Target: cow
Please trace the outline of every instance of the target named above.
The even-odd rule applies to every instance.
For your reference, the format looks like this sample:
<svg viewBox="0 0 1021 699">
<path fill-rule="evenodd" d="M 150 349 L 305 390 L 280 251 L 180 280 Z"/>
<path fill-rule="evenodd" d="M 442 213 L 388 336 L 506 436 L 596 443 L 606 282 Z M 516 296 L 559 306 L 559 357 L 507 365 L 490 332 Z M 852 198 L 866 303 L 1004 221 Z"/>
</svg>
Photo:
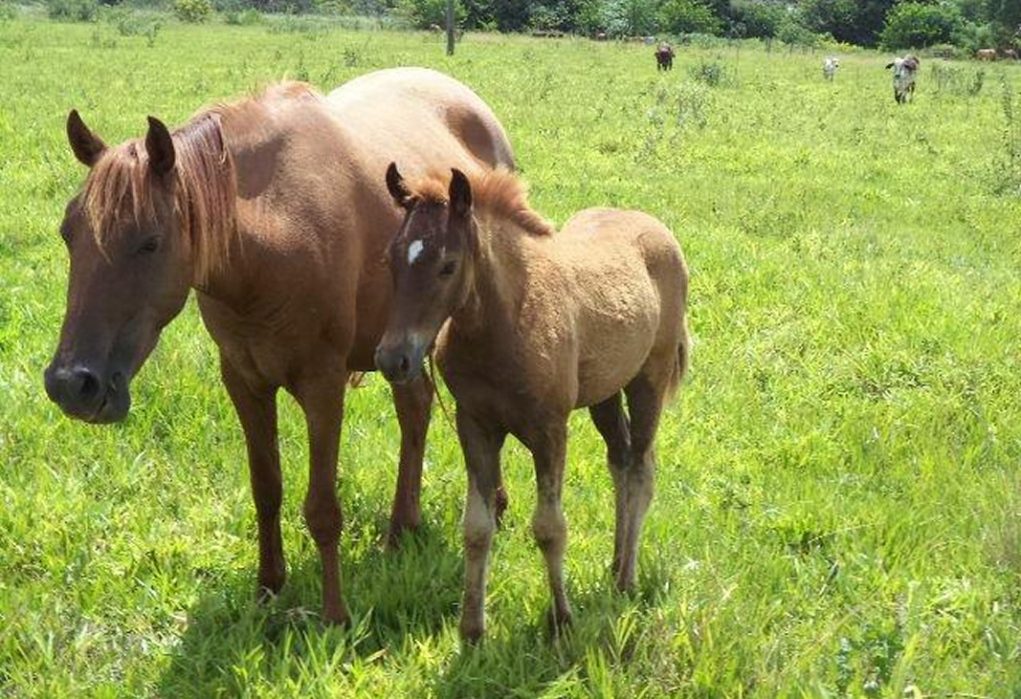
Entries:
<svg viewBox="0 0 1021 699">
<path fill-rule="evenodd" d="M 1002 50 L 1003 58 L 1008 59 L 1017 60 L 1019 56 L 1018 51 L 1011 48 Z"/>
<path fill-rule="evenodd" d="M 976 51 L 976 56 L 977 60 L 984 61 L 995 61 L 997 57 L 997 53 L 996 49 L 992 48 L 988 48 L 986 49 L 980 49 Z"/>
<path fill-rule="evenodd" d="M 839 66 L 839 59 L 835 57 L 828 57 L 824 59 L 823 66 L 823 74 L 825 79 L 830 81 L 834 80 L 835 75 Z"/>
<path fill-rule="evenodd" d="M 900 105 L 912 100 L 914 91 L 916 74 L 919 67 L 920 61 L 915 55 L 909 55 L 903 58 L 898 57 L 884 67 L 888 69 L 893 68 L 893 84 L 895 101 Z"/>
<path fill-rule="evenodd" d="M 661 42 L 654 53 L 657 63 L 657 70 L 672 70 L 672 65 L 675 54 L 674 50 L 670 44 L 666 42 Z"/>
</svg>

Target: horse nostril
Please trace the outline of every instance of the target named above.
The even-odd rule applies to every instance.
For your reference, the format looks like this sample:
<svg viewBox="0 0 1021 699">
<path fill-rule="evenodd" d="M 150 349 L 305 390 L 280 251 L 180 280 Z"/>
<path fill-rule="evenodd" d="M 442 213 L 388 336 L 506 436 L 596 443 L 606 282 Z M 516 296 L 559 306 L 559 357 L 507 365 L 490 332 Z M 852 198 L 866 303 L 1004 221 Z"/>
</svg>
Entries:
<svg viewBox="0 0 1021 699">
<path fill-rule="evenodd" d="M 98 393 L 100 389 L 100 383 L 96 376 L 88 368 L 80 367 L 73 370 L 71 384 L 72 394 L 85 400 L 89 400 L 95 397 Z"/>
<path fill-rule="evenodd" d="M 406 374 L 410 368 L 410 362 L 407 355 L 402 355 L 400 360 L 399 369 L 402 374 Z"/>
</svg>

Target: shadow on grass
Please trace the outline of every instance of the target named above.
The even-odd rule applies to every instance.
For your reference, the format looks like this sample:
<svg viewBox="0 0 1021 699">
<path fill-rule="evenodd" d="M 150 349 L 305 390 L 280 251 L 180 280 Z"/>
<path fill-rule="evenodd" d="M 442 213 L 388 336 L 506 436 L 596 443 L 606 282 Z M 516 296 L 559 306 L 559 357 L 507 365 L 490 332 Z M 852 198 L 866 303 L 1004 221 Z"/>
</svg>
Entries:
<svg viewBox="0 0 1021 699">
<path fill-rule="evenodd" d="M 279 597 L 262 605 L 255 601 L 256 560 L 251 560 L 251 567 L 212 580 L 204 586 L 208 591 L 188 610 L 188 627 L 171 654 L 170 662 L 159 683 L 159 697 L 204 697 L 239 694 L 247 688 L 266 687 L 301 671 L 290 668 L 314 666 L 320 657 L 371 660 L 382 650 L 403 646 L 405 637 L 438 634 L 457 612 L 461 582 L 460 548 L 450 546 L 440 530 L 424 525 L 416 535 L 406 537 L 397 551 L 386 551 L 378 544 L 342 539 L 341 548 L 344 592 L 354 620 L 349 630 L 324 626 L 320 618 L 320 565 L 314 545 L 309 542 L 289 552 L 288 579 Z"/>
<path fill-rule="evenodd" d="M 650 634 L 656 634 L 651 621 L 670 582 L 668 573 L 664 568 L 653 566 L 640 576 L 637 591 L 628 595 L 617 592 L 609 571 L 592 586 L 571 596 L 574 615 L 572 625 L 568 632 L 557 638 L 551 637 L 545 609 L 523 611 L 502 605 L 490 608 L 488 620 L 492 628 L 478 647 L 464 647 L 432 685 L 432 694 L 438 697 L 487 697 L 576 695 L 579 690 L 597 692 L 605 678 L 590 678 L 592 667 L 605 669 L 608 664 L 626 665 Z"/>
</svg>

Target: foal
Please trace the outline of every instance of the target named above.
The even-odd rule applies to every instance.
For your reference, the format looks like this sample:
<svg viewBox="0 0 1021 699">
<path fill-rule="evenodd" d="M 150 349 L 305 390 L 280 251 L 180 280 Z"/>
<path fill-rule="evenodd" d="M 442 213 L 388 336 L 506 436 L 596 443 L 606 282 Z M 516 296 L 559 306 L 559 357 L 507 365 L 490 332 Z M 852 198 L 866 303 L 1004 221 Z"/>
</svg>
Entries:
<svg viewBox="0 0 1021 699">
<path fill-rule="evenodd" d="M 554 632 L 571 620 L 563 573 L 566 527 L 561 500 L 569 412 L 586 406 L 605 443 L 616 492 L 616 525 L 613 566 L 617 587 L 625 591 L 635 585 L 638 538 L 653 489 L 654 438 L 662 409 L 685 372 L 690 345 L 685 320 L 688 274 L 678 242 L 663 224 L 642 212 L 592 208 L 575 215 L 559 233 L 528 207 L 523 187 L 514 176 L 500 169 L 470 180 L 456 168 L 451 179 L 431 177 L 410 188 L 392 163 L 385 176 L 390 194 L 407 213 L 388 253 L 396 290 L 387 327 L 376 353 L 376 365 L 392 383 L 400 384 L 418 377 L 425 352 L 435 343 L 437 363 L 457 403 L 456 422 L 469 479 L 463 523 L 466 559 L 461 634 L 470 643 L 483 635 L 487 559 L 495 527 L 500 471 L 500 450 L 508 433 L 517 437 L 533 454 L 538 494 L 531 528 L 546 561 L 553 602 L 550 619 Z M 628 416 L 623 409 L 622 393 L 627 396 Z"/>
</svg>

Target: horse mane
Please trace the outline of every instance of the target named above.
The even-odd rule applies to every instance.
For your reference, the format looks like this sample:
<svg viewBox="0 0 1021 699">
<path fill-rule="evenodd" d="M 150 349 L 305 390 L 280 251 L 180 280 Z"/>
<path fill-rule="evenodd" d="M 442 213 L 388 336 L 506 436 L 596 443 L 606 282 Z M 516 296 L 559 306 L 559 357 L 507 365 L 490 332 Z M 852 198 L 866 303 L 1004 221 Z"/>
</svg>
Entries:
<svg viewBox="0 0 1021 699">
<path fill-rule="evenodd" d="M 529 206 L 526 184 L 512 172 L 501 166 L 478 175 L 469 176 L 473 205 L 480 218 L 498 218 L 512 222 L 530 235 L 541 237 L 555 235 L 556 228 Z M 432 173 L 412 186 L 412 195 L 425 203 L 447 204 L 450 176 Z"/>
<path fill-rule="evenodd" d="M 317 95 L 310 86 L 295 82 L 284 82 L 268 88 L 260 95 L 228 103 L 222 103 L 200 111 L 187 123 L 172 133 L 176 157 L 174 172 L 175 184 L 175 206 L 180 218 L 183 234 L 191 240 L 193 255 L 195 284 L 206 284 L 211 274 L 223 268 L 227 262 L 233 239 L 237 235 L 236 216 L 237 180 L 235 165 L 225 140 L 223 121 L 229 119 L 233 130 L 250 130 L 266 119 L 265 101 Z M 129 215 L 137 225 L 145 217 L 154 216 L 153 177 L 149 170 L 144 138 L 138 138 L 108 149 L 89 173 L 83 193 L 84 208 L 100 249 L 105 249 L 105 244 L 117 228 L 114 224 Z"/>
</svg>

